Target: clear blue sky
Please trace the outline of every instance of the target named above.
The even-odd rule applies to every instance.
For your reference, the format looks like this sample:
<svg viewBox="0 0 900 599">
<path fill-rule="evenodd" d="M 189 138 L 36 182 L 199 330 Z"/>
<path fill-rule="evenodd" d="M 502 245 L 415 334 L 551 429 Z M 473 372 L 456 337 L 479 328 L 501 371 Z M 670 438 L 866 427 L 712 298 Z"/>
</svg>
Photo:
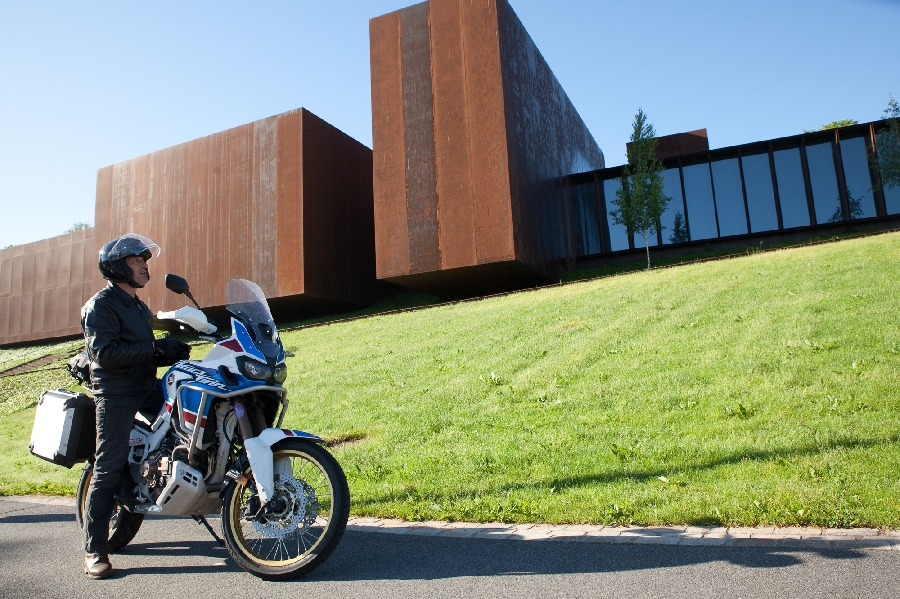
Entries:
<svg viewBox="0 0 900 599">
<path fill-rule="evenodd" d="M 0 248 L 57 235 L 77 221 L 93 222 L 96 170 L 104 166 L 302 106 L 371 147 L 368 19 L 411 4 L 408 0 L 347 0 L 276 2 L 92 1 L 84 2 L 0 0 L 0 200 L 5 226 L 0 229 Z M 603 150 L 609 166 L 624 163 L 624 147 L 636 109 L 643 106 L 660 135 L 707 127 L 712 148 L 799 133 L 837 119 L 875 120 L 881 116 L 890 92 L 900 97 L 900 0 L 757 0 L 753 2 L 691 1 L 509 0 Z"/>
</svg>

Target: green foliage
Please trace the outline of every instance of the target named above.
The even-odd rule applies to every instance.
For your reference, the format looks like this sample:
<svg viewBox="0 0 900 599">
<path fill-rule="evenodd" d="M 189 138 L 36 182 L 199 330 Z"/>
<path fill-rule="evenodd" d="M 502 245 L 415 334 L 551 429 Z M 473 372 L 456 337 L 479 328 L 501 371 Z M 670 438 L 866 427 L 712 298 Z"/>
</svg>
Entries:
<svg viewBox="0 0 900 599">
<path fill-rule="evenodd" d="M 889 94 L 888 105 L 883 114 L 883 118 L 887 120 L 887 127 L 879 133 L 876 149 L 877 156 L 869 157 L 873 167 L 880 172 L 880 183 L 876 182 L 873 187 L 877 189 L 883 186 L 888 189 L 900 186 L 900 103 Z"/>
<path fill-rule="evenodd" d="M 818 131 L 823 131 L 835 129 L 837 128 L 850 126 L 858 124 L 859 121 L 851 119 L 841 119 L 824 125 L 817 130 L 805 130 L 804 133 L 812 133 Z"/>
<path fill-rule="evenodd" d="M 659 221 L 671 198 L 663 194 L 662 164 L 655 156 L 657 141 L 654 127 L 649 123 L 644 111 L 640 108 L 633 122 L 633 131 L 628 149 L 628 165 L 624 167 L 621 179 L 621 187 L 612 203 L 616 208 L 609 213 L 614 223 L 624 225 L 630 233 L 640 233 L 644 239 L 647 256 L 647 268 L 650 269 L 649 242 L 648 236 L 655 234 L 663 228 Z"/>
<path fill-rule="evenodd" d="M 64 231 L 64 234 L 71 233 L 73 232 L 87 229 L 92 226 L 88 223 L 80 222 L 76 222 L 69 228 Z"/>
</svg>

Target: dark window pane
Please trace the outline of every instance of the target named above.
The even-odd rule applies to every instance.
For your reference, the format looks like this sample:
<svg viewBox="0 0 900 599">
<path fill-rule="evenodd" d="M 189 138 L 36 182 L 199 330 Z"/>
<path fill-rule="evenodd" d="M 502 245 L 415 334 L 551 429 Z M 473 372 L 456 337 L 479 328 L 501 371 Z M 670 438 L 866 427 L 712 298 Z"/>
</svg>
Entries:
<svg viewBox="0 0 900 599">
<path fill-rule="evenodd" d="M 741 158 L 751 228 L 752 232 L 776 230 L 778 226 L 769 158 L 769 154 L 755 154 Z"/>
<path fill-rule="evenodd" d="M 633 244 L 635 248 L 645 248 L 645 243 L 644 238 L 642 233 L 638 232 L 634 234 Z M 647 246 L 652 247 L 658 245 L 658 242 L 656 233 L 652 233 L 652 234 L 648 232 L 647 242 Z"/>
<path fill-rule="evenodd" d="M 573 186 L 573 190 L 575 214 L 575 230 L 578 255 L 583 256 L 601 252 L 597 203 L 592 182 L 578 184 Z"/>
<path fill-rule="evenodd" d="M 623 225 L 619 225 L 613 224 L 613 220 L 609 213 L 616 208 L 613 202 L 616 198 L 616 192 L 621 189 L 621 182 L 617 179 L 610 179 L 603 181 L 604 196 L 605 196 L 611 251 L 625 250 L 629 248 L 627 231 Z"/>
<path fill-rule="evenodd" d="M 892 187 L 889 187 L 885 185 L 883 189 L 887 214 L 900 214 L 900 185 Z M 878 133 L 876 136 L 876 148 L 883 147 L 885 137 L 883 133 Z"/>
<path fill-rule="evenodd" d="M 688 241 L 684 217 L 684 210 L 680 176 L 678 168 L 663 170 L 663 193 L 671 199 L 661 218 L 663 244 L 679 243 Z"/>
<path fill-rule="evenodd" d="M 682 168 L 683 172 L 687 211 L 688 228 L 692 240 L 715 238 L 718 234 L 716 224 L 714 206 L 708 163 L 702 163 Z"/>
<path fill-rule="evenodd" d="M 809 213 L 803 176 L 799 148 L 777 150 L 773 154 L 784 229 L 810 225 Z"/>
<path fill-rule="evenodd" d="M 826 142 L 806 146 L 806 151 L 816 219 L 818 224 L 842 221 L 843 215 L 838 190 L 831 142 Z"/>
<path fill-rule="evenodd" d="M 737 158 L 712 161 L 712 171 L 719 227 L 720 236 L 747 234 L 746 214 L 743 199 L 738 162 Z"/>
<path fill-rule="evenodd" d="M 862 136 L 840 141 L 841 154 L 847 190 L 851 219 L 876 217 L 876 213 L 866 150 L 866 140 Z"/>
</svg>

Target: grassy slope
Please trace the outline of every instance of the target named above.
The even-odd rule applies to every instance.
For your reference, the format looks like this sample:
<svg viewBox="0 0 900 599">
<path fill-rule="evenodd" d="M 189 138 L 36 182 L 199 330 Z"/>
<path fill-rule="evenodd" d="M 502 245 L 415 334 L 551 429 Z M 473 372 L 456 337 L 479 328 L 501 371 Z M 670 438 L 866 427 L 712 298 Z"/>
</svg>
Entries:
<svg viewBox="0 0 900 599">
<path fill-rule="evenodd" d="M 410 518 L 569 522 L 792 524 L 900 526 L 898 459 L 898 303 L 897 260 L 900 234 L 888 235 L 587 282 L 481 301 L 284 333 L 284 342 L 298 356 L 289 360 L 292 406 L 286 424 L 335 438 L 365 437 L 335 450 L 350 479 L 354 513 Z M 43 472 L 11 478 L 9 464 L 34 459 L 17 449 L 28 436 L 30 410 L 0 418 L 0 492 L 50 479 Z"/>
<path fill-rule="evenodd" d="M 367 441 L 337 451 L 351 479 L 356 513 L 422 518 L 641 522 L 812 523 L 832 525 L 900 525 L 897 440 L 898 304 L 896 265 L 900 235 L 891 235 L 577 284 L 478 302 L 285 334 L 298 357 L 291 360 L 292 424 L 334 436 L 366 434 Z"/>
</svg>

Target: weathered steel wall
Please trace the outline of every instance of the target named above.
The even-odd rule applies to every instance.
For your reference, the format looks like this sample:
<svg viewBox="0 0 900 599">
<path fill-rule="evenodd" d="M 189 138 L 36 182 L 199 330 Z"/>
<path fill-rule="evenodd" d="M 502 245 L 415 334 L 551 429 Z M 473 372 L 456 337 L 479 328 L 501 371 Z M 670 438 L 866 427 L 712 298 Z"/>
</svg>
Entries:
<svg viewBox="0 0 900 599">
<path fill-rule="evenodd" d="M 661 160 L 673 157 L 695 153 L 709 151 L 709 145 L 707 131 L 704 127 L 703 129 L 682 133 L 668 135 L 657 138 L 657 145 L 655 153 L 656 158 Z M 630 151 L 631 143 L 626 143 L 626 151 Z"/>
<path fill-rule="evenodd" d="M 501 59 L 513 204 L 513 226 L 517 259 L 555 277 L 561 270 L 574 268 L 576 251 L 573 230 L 573 216 L 564 183 L 567 175 L 597 168 L 605 163 L 603 155 L 587 128 L 534 43 L 506 0 L 497 0 Z"/>
<path fill-rule="evenodd" d="M 96 269 L 96 252 L 94 248 L 94 229 L 90 228 L 52 238 L 0 250 L 0 345 L 76 335 L 80 333 L 80 308 L 92 294 L 92 274 Z"/>
<path fill-rule="evenodd" d="M 568 201 L 561 182 L 566 174 L 603 167 L 602 154 L 506 0 L 431 0 L 370 21 L 372 77 L 376 257 L 378 278 L 441 293 L 468 293 L 528 285 L 548 280 L 572 259 Z"/>
<path fill-rule="evenodd" d="M 262 288 L 274 310 L 334 309 L 374 302 L 379 284 L 375 279 L 370 150 L 302 108 L 101 169 L 97 174 L 96 239 L 107 240 L 131 231 L 150 237 L 162 247 L 162 254 L 151 262 L 151 282 L 140 294 L 153 311 L 174 309 L 185 304 L 185 299 L 165 290 L 163 279 L 167 271 L 186 277 L 200 306 L 223 306 L 225 282 L 233 278 L 251 279 Z M 104 284 L 98 272 L 93 281 L 95 289 Z"/>
<path fill-rule="evenodd" d="M 102 244 L 129 231 L 145 235 L 161 245 L 162 255 L 150 261 L 151 281 L 138 295 L 155 311 L 179 308 L 188 302 L 164 289 L 164 275 L 170 272 L 186 277 L 200 306 L 214 308 L 224 306 L 224 285 L 230 278 L 247 278 L 261 285 L 277 317 L 372 304 L 384 293 L 385 284 L 376 281 L 371 150 L 302 108 L 100 169 L 97 175 L 95 228 L 0 251 L 0 345 L 80 334 L 80 308 L 105 283 L 95 265 Z"/>
</svg>

